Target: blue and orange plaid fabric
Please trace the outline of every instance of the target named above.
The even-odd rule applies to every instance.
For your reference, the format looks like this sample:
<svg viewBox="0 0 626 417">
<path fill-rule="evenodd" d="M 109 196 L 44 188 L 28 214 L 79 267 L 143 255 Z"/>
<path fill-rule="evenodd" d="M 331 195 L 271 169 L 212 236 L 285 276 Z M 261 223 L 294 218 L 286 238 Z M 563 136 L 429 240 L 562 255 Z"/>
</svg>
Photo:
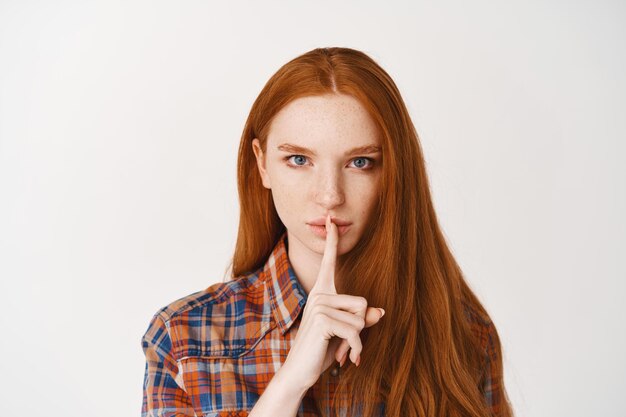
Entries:
<svg viewBox="0 0 626 417">
<path fill-rule="evenodd" d="M 142 417 L 173 417 L 189 416 L 210 417 L 246 417 L 280 366 L 286 359 L 300 322 L 300 315 L 308 296 L 297 279 L 287 256 L 286 232 L 278 242 L 263 267 L 248 275 L 229 282 L 213 284 L 206 289 L 176 300 L 155 313 L 141 341 L 146 360 L 143 389 Z M 485 347 L 487 362 L 484 390 L 486 399 L 497 417 L 500 398 L 497 394 L 500 382 L 490 371 L 489 360 L 497 360 L 493 337 L 494 325 L 481 321 L 473 314 L 470 320 L 477 336 Z M 326 388 L 319 386 L 320 382 L 311 387 L 301 402 L 297 415 L 301 417 L 320 416 L 315 399 L 321 399 L 328 413 L 336 385 L 332 378 L 338 378 L 342 370 L 338 367 L 339 373 L 329 379 Z M 384 415 L 384 404 L 379 404 L 380 416 Z"/>
</svg>

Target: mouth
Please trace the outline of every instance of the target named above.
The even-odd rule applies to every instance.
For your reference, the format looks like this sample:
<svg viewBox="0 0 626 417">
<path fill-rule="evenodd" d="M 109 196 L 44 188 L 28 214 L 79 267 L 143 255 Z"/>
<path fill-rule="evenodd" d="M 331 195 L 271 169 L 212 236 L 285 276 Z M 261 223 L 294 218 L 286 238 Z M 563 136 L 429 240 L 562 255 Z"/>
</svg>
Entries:
<svg viewBox="0 0 626 417">
<path fill-rule="evenodd" d="M 325 225 L 321 225 L 307 224 L 308 228 L 315 234 L 320 237 L 325 238 L 326 238 L 327 234 L 326 230 Z M 349 230 L 352 227 L 349 223 L 348 225 L 338 226 L 338 235 L 341 236 L 345 235 Z"/>
<path fill-rule="evenodd" d="M 325 226 L 326 222 L 326 217 L 319 217 L 308 222 L 307 223 L 307 227 L 316 235 L 322 238 L 326 238 L 327 234 Z M 349 230 L 351 228 L 352 222 L 331 216 L 331 221 L 337 226 L 338 230 L 338 234 L 340 237 L 346 234 Z"/>
<path fill-rule="evenodd" d="M 337 225 L 338 227 L 343 226 L 348 226 L 352 224 L 352 222 L 331 216 L 331 221 Z M 307 223 L 307 224 L 317 226 L 325 226 L 326 221 L 326 217 L 319 217 L 317 218 L 312 220 L 308 222 Z"/>
</svg>

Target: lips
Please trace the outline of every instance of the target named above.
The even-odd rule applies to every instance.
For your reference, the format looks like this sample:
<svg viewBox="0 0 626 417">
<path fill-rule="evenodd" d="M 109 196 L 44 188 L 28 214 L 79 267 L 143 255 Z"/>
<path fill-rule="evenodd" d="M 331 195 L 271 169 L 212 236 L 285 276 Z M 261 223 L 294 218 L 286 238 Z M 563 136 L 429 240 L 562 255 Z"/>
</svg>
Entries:
<svg viewBox="0 0 626 417">
<path fill-rule="evenodd" d="M 327 234 L 325 226 L 326 221 L 326 217 L 319 217 L 308 222 L 307 224 L 310 230 L 316 235 L 320 237 L 325 239 Z M 350 230 L 352 223 L 346 220 L 341 219 L 331 216 L 331 221 L 337 226 L 338 234 L 339 236 L 343 236 Z"/>
<path fill-rule="evenodd" d="M 326 222 L 326 217 L 320 217 L 307 222 L 309 225 L 320 226 L 325 226 Z M 334 223 L 338 226 L 347 226 L 352 224 L 352 222 L 351 222 L 331 216 L 331 221 Z"/>
<path fill-rule="evenodd" d="M 308 228 L 316 235 L 322 238 L 326 238 L 327 234 L 327 233 L 326 229 L 324 225 L 315 225 L 307 224 Z M 344 226 L 338 226 L 337 228 L 338 234 L 340 237 L 346 234 L 350 230 L 351 226 L 350 225 L 346 225 Z"/>
</svg>

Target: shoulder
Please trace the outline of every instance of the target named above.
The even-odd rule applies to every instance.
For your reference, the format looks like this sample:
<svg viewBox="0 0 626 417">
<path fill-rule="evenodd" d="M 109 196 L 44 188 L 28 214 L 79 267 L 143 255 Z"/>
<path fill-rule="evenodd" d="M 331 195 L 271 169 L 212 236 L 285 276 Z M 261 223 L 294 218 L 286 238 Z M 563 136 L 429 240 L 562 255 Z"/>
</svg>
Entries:
<svg viewBox="0 0 626 417">
<path fill-rule="evenodd" d="M 263 283 L 258 274 L 250 274 L 231 281 L 215 283 L 207 288 L 190 294 L 177 299 L 160 308 L 155 314 L 160 316 L 166 323 L 178 317 L 209 307 L 221 305 L 230 303 L 237 299 L 244 298 L 258 291 L 263 289 Z"/>
<path fill-rule="evenodd" d="M 270 327 L 271 313 L 266 294 L 266 286 L 262 275 L 254 272 L 231 281 L 216 283 L 203 290 L 195 292 L 175 300 L 162 307 L 153 315 L 148 332 L 166 332 L 170 340 L 171 353 L 176 360 L 188 356 L 208 355 L 215 356 L 230 356 L 240 354 L 265 329 Z"/>
</svg>

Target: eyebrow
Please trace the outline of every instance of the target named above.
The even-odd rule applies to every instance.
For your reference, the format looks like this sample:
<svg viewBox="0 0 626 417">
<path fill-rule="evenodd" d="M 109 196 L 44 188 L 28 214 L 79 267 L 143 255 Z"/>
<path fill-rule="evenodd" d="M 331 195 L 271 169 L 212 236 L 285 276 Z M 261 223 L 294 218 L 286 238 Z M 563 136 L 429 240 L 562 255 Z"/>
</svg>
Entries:
<svg viewBox="0 0 626 417">
<path fill-rule="evenodd" d="M 359 154 L 372 154 L 381 152 L 381 147 L 376 145 L 367 145 L 354 148 L 345 152 L 344 156 Z M 283 151 L 293 153 L 297 153 L 310 154 L 314 156 L 317 156 L 315 152 L 307 148 L 292 144 L 288 143 L 284 143 L 277 146 L 277 149 Z"/>
</svg>

